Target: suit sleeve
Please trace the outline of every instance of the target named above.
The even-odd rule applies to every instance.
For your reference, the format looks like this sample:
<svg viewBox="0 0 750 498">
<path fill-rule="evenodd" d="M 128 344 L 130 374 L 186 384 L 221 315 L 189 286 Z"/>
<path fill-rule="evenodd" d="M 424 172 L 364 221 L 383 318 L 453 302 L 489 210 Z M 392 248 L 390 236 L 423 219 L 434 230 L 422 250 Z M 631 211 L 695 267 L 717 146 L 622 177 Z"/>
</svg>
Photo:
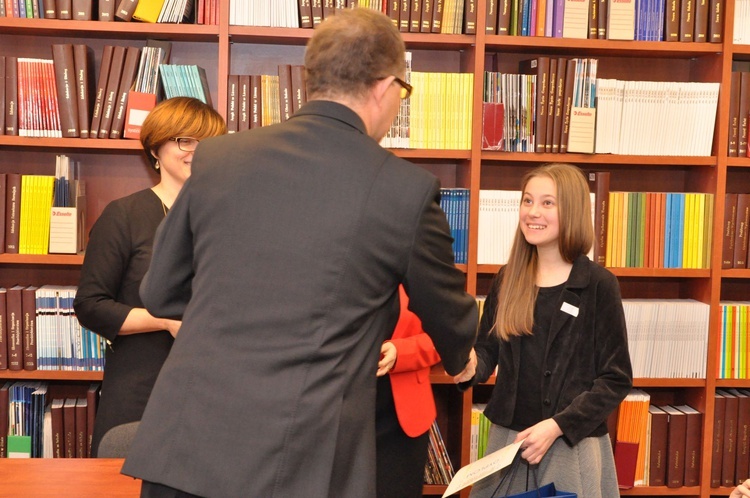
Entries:
<svg viewBox="0 0 750 498">
<path fill-rule="evenodd" d="M 189 217 L 190 179 L 188 179 L 168 214 L 160 225 L 155 236 L 153 255 L 149 269 L 144 278 L 140 288 L 140 295 L 146 309 L 156 317 L 180 319 L 183 314 L 190 299 L 193 275 L 193 243 Z"/>
<path fill-rule="evenodd" d="M 403 284 L 409 297 L 411 310 L 421 319 L 423 329 L 431 338 L 449 375 L 455 375 L 462 371 L 468 360 L 468 355 L 476 339 L 477 313 L 476 300 L 465 291 L 465 277 L 455 266 L 452 248 L 452 239 L 446 217 L 439 205 L 439 183 L 435 180 L 423 200 L 422 213 L 417 224 L 415 237 Z"/>
</svg>

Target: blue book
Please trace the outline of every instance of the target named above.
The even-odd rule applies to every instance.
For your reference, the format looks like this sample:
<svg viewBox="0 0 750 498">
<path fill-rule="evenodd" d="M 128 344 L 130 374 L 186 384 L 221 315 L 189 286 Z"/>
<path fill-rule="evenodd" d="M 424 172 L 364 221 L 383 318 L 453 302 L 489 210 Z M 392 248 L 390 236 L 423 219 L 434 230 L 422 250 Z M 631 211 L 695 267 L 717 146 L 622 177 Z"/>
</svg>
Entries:
<svg viewBox="0 0 750 498">
<path fill-rule="evenodd" d="M 677 241 L 677 252 L 675 256 L 675 268 L 683 268 L 682 264 L 684 247 L 685 216 L 685 198 L 686 194 L 681 193 L 676 194 L 678 203 L 678 208 L 676 224 L 677 229 L 677 233 L 676 237 Z"/>
<path fill-rule="evenodd" d="M 664 249 L 663 264 L 664 268 L 671 268 L 671 260 L 670 253 L 671 255 L 672 235 L 671 236 L 672 226 L 671 222 L 672 218 L 671 212 L 672 210 L 672 193 L 666 193 L 666 203 L 664 217 Z"/>
</svg>

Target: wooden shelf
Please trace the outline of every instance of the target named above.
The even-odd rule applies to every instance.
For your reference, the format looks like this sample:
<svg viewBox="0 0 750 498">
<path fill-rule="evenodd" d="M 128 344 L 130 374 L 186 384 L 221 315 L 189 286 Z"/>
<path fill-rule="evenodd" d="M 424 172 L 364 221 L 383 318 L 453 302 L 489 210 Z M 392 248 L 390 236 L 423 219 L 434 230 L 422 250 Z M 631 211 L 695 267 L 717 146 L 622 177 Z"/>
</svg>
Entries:
<svg viewBox="0 0 750 498">
<path fill-rule="evenodd" d="M 647 58 L 661 58 L 665 57 L 690 59 L 706 55 L 721 55 L 723 48 L 722 44 L 699 43 L 675 43 L 648 41 L 628 41 L 536 37 L 487 35 L 485 38 L 488 52 L 495 51 L 522 53 L 540 53 L 572 56 L 581 54 L 587 57 L 608 56 Z"/>
<path fill-rule="evenodd" d="M 63 150 L 82 150 L 115 151 L 126 152 L 130 151 L 143 153 L 143 148 L 139 140 L 113 139 L 95 139 L 61 138 L 25 137 L 0 135 L 0 146 L 11 148 Z"/>
<path fill-rule="evenodd" d="M 522 162 L 537 163 L 542 163 L 563 161 L 583 165 L 592 164 L 610 167 L 620 165 L 629 166 L 640 165 L 665 166 L 676 166 L 683 167 L 687 164 L 691 166 L 715 167 L 717 163 L 716 157 L 710 156 L 640 156 L 605 154 L 591 154 L 569 153 L 563 154 L 541 153 L 506 152 L 482 150 L 482 162 L 490 161 L 514 163 Z M 747 163 L 750 167 L 750 159 Z"/>
<path fill-rule="evenodd" d="M 645 487 L 636 487 L 625 490 L 620 490 L 621 496 L 700 496 L 701 492 L 701 488 L 697 486 L 690 487 L 668 488 L 666 486 L 650 487 L 643 486 Z"/>
<path fill-rule="evenodd" d="M 0 264 L 7 264 L 26 265 L 30 264 L 37 265 L 55 265 L 78 266 L 82 265 L 83 261 L 83 253 L 78 254 L 48 254 L 44 255 L 32 254 L 0 254 Z"/>
<path fill-rule="evenodd" d="M 38 370 L 32 371 L 22 370 L 18 371 L 4 370 L 0 370 L 0 379 L 7 380 L 38 380 L 61 381 L 101 381 L 103 377 L 103 372 L 99 371 L 70 371 L 48 370 Z"/>
<path fill-rule="evenodd" d="M 63 36 L 74 37 L 138 40 L 156 37 L 160 39 L 174 41 L 218 42 L 219 26 L 213 25 L 120 22 L 81 21 L 48 19 L 0 18 L 0 32 L 4 35 L 24 35 L 59 37 Z"/>
<path fill-rule="evenodd" d="M 613 274 L 619 277 L 667 277 L 690 278 L 709 278 L 711 275 L 711 269 L 691 269 L 669 268 L 623 268 L 607 267 Z M 494 274 L 498 272 L 502 265 L 495 265 L 483 264 L 477 266 L 477 273 L 482 274 Z M 738 270 L 742 272 L 747 272 L 747 276 L 750 277 L 750 270 Z"/>
</svg>

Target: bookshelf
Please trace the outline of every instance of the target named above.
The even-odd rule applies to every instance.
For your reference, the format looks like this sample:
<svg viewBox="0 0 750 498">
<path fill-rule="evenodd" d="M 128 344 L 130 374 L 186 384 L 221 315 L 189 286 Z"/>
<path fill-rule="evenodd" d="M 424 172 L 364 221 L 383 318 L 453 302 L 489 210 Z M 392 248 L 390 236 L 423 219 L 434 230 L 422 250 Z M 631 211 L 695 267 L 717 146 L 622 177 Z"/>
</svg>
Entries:
<svg viewBox="0 0 750 498">
<path fill-rule="evenodd" d="M 728 86 L 734 61 L 750 62 L 750 45 L 732 44 L 734 0 L 725 1 L 723 43 L 679 43 L 644 41 L 591 40 L 485 35 L 486 1 L 477 0 L 477 35 L 403 33 L 408 50 L 413 53 L 413 71 L 469 72 L 474 74 L 472 138 L 470 150 L 430 150 L 396 149 L 392 152 L 417 164 L 439 177 L 443 187 L 470 188 L 469 255 L 467 264 L 458 266 L 465 273 L 467 290 L 474 295 L 485 294 L 499 265 L 477 265 L 479 189 L 517 189 L 524 172 L 538 164 L 555 161 L 573 162 L 586 171 L 603 170 L 612 172 L 612 190 L 702 192 L 715 194 L 711 270 L 631 268 L 612 268 L 620 281 L 624 298 L 694 298 L 710 305 L 711 310 L 706 379 L 635 379 L 635 386 L 647 390 L 658 403 L 689 403 L 704 413 L 700 486 L 669 489 L 662 487 L 641 487 L 622 492 L 623 496 L 672 496 L 705 498 L 728 495 L 730 488 L 709 488 L 709 484 L 715 389 L 731 387 L 750 388 L 750 380 L 717 379 L 715 375 L 721 299 L 749 300 L 750 269 L 721 269 L 721 225 L 724 195 L 729 191 L 750 192 L 750 158 L 727 158 L 729 99 Z M 514 153 L 481 150 L 482 84 L 486 55 L 500 54 L 497 71 L 515 72 L 519 61 L 541 55 L 599 58 L 599 77 L 655 81 L 718 82 L 721 87 L 711 156 L 699 157 Z M 278 63 L 301 64 L 305 45 L 313 31 L 309 29 L 229 26 L 229 0 L 220 0 L 219 25 L 186 25 L 0 18 L 0 55 L 50 58 L 52 43 L 84 43 L 93 48 L 96 76 L 104 44 L 144 46 L 149 37 L 173 42 L 171 64 L 200 64 L 207 72 L 211 96 L 217 110 L 225 115 L 228 100 L 226 82 L 228 74 L 273 73 Z M 157 179 L 142 156 L 139 142 L 131 140 L 25 138 L 0 135 L 0 172 L 52 174 L 55 155 L 63 153 L 81 163 L 81 175 L 87 183 L 87 232 L 108 202 L 156 183 Z M 431 375 L 438 407 L 438 421 L 455 468 L 469 462 L 470 404 L 488 400 L 492 385 L 483 385 L 462 394 L 456 390 L 451 379 L 437 366 Z M 0 285 L 77 284 L 83 255 L 0 255 Z M 0 370 L 0 380 L 49 380 L 54 383 L 82 384 L 102 378 L 99 372 L 12 372 Z M 425 496 L 441 496 L 445 486 L 424 486 Z"/>
</svg>

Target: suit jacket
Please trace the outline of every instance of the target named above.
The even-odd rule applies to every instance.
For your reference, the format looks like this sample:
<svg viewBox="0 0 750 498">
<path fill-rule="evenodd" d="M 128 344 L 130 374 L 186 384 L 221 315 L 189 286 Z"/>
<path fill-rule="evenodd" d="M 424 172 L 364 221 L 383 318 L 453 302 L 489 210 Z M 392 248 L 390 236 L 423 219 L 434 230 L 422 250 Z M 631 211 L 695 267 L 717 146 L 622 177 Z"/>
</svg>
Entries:
<svg viewBox="0 0 750 498">
<path fill-rule="evenodd" d="M 626 326 L 618 281 L 612 273 L 581 255 L 575 261 L 551 321 L 547 349 L 543 354 L 543 375 L 538 379 L 541 384 L 543 417 L 555 419 L 569 444 L 575 445 L 584 437 L 601 436 L 607 433 L 606 421 L 610 413 L 616 409 L 632 387 L 632 371 L 628 347 Z M 501 341 L 493 330 L 503 272 L 502 268 L 492 283 L 486 300 L 480 325 L 479 339 L 475 348 L 478 358 L 477 373 L 472 383 L 485 382 L 498 365 L 497 379 L 490 399 L 484 413 L 492 423 L 507 427 L 511 424 L 518 395 L 518 380 L 523 371 L 520 362 L 522 337 L 514 337 L 509 341 Z"/>
<path fill-rule="evenodd" d="M 417 316 L 408 309 L 408 297 L 401 286 L 399 292 L 401 309 L 398 322 L 390 340 L 395 346 L 398 353 L 396 364 L 389 374 L 397 417 L 401 427 L 408 436 L 415 437 L 425 433 L 430 427 L 436 416 L 436 409 L 430 379 L 430 367 L 440 362 L 440 358 L 430 338 L 422 329 L 421 322 Z"/>
<path fill-rule="evenodd" d="M 157 381 L 122 472 L 199 495 L 222 497 L 374 497 L 375 481 L 375 373 L 385 332 L 394 328 L 398 314 L 398 284 L 403 283 L 448 372 L 462 371 L 475 338 L 477 315 L 474 299 L 464 291 L 464 275 L 455 268 L 448 224 L 439 206 L 439 183 L 433 175 L 393 155 L 368 136 L 361 118 L 346 106 L 326 101 L 310 101 L 285 123 L 202 141 L 194 156 L 191 175 L 157 233 L 151 266 L 140 289 L 147 310 L 160 317 L 183 317 L 183 325 Z"/>
</svg>

